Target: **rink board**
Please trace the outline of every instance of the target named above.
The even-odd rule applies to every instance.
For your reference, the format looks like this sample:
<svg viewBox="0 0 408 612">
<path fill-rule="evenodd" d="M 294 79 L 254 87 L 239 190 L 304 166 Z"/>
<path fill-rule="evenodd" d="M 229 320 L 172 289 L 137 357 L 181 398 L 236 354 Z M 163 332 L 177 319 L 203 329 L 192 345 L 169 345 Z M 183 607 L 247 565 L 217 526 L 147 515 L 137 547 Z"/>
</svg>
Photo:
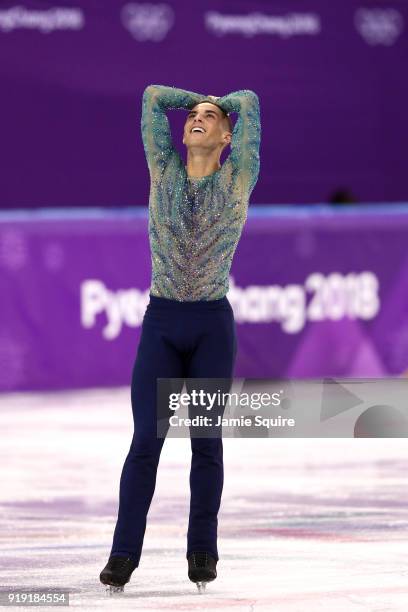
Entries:
<svg viewBox="0 0 408 612">
<path fill-rule="evenodd" d="M 404 376 L 408 366 L 408 267 L 407 263 L 408 205 L 386 205 L 337 208 L 328 206 L 250 207 L 249 215 L 232 264 L 228 297 L 233 308 L 237 327 L 238 350 L 235 376 L 305 378 L 330 376 L 371 377 Z M 52 211 L 53 210 L 3 212 L 0 217 L 0 288 L 1 302 L 0 339 L 0 390 L 39 390 L 123 385 L 129 383 L 149 293 L 151 266 L 147 226 L 147 210 L 114 209 Z"/>
</svg>

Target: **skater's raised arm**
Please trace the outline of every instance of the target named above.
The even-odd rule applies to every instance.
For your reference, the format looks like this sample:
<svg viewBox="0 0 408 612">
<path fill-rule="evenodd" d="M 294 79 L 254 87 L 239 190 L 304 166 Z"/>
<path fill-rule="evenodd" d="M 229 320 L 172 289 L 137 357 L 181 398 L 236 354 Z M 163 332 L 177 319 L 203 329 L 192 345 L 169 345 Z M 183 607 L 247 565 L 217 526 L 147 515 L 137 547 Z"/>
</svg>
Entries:
<svg viewBox="0 0 408 612">
<path fill-rule="evenodd" d="M 169 122 L 166 113 L 166 109 L 177 108 L 191 108 L 200 102 L 205 96 L 200 94 L 170 86 L 156 85 L 150 85 L 144 90 L 142 104 L 141 130 L 144 149 L 149 169 L 151 176 L 154 172 L 163 170 L 168 162 L 170 156 L 174 150 Z"/>
<path fill-rule="evenodd" d="M 227 113 L 234 112 L 238 112 L 238 118 L 234 126 L 231 141 L 231 151 L 228 159 L 232 165 L 235 172 L 241 176 L 244 189 L 247 190 L 249 196 L 255 186 L 259 174 L 260 164 L 260 160 L 259 153 L 261 132 L 259 99 L 256 93 L 250 90 L 238 90 L 217 99 L 217 104 Z"/>
</svg>

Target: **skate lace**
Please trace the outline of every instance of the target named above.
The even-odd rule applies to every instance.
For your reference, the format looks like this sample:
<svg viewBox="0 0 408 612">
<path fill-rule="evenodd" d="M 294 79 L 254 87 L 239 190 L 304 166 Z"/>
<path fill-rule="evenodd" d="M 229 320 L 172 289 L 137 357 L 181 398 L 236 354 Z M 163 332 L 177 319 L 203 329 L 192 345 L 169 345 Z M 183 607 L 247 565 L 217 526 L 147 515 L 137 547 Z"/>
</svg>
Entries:
<svg viewBox="0 0 408 612">
<path fill-rule="evenodd" d="M 113 556 L 110 562 L 110 566 L 112 570 L 122 570 L 126 568 L 130 565 L 131 565 L 132 559 L 130 558 L 126 558 L 117 556 Z"/>
<path fill-rule="evenodd" d="M 194 563 L 195 567 L 205 567 L 207 563 L 208 559 L 208 553 L 204 552 L 196 552 L 198 553 L 194 553 Z"/>
</svg>

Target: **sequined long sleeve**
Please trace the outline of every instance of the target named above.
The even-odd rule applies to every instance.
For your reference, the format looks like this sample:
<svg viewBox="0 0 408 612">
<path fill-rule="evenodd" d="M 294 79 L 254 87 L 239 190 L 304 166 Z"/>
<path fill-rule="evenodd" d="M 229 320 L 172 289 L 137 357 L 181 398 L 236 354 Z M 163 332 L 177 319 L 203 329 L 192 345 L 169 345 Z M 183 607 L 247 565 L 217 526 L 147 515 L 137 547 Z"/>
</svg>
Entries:
<svg viewBox="0 0 408 612">
<path fill-rule="evenodd" d="M 141 127 L 143 143 L 149 168 L 151 181 L 149 200 L 149 236 L 152 264 L 150 294 L 180 301 L 214 300 L 222 298 L 228 293 L 231 263 L 246 220 L 250 193 L 256 182 L 259 170 L 259 148 L 260 134 L 258 97 L 251 91 L 236 92 L 218 99 L 217 103 L 228 112 L 237 112 L 239 117 L 234 127 L 230 154 L 221 167 L 210 174 L 200 177 L 188 177 L 186 164 L 173 145 L 166 110 L 172 108 L 192 108 L 209 97 L 173 87 L 149 85 L 144 92 Z"/>
<path fill-rule="evenodd" d="M 200 94 L 174 87 L 159 85 L 150 85 L 144 90 L 142 102 L 141 132 L 146 158 L 151 176 L 155 176 L 155 173 L 163 171 L 171 155 L 175 150 L 173 146 L 170 127 L 168 119 L 166 115 L 166 110 L 173 108 L 182 108 L 189 109 L 206 97 Z"/>
<path fill-rule="evenodd" d="M 231 142 L 231 153 L 226 161 L 231 163 L 234 172 L 240 175 L 243 185 L 249 196 L 255 186 L 258 178 L 260 167 L 260 158 L 259 153 L 261 133 L 259 100 L 257 94 L 250 90 L 239 90 L 217 99 L 217 103 L 227 112 L 238 112 L 238 118 L 234 126 Z"/>
</svg>

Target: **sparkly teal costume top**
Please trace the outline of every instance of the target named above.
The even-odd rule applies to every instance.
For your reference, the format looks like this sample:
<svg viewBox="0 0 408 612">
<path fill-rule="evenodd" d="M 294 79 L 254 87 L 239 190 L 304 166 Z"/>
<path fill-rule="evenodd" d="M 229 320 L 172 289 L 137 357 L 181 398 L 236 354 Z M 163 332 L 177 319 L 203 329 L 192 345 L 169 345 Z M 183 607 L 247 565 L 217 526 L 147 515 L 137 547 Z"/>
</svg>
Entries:
<svg viewBox="0 0 408 612">
<path fill-rule="evenodd" d="M 180 301 L 215 300 L 225 296 L 229 288 L 229 273 L 234 253 L 246 221 L 249 197 L 257 181 L 259 172 L 260 120 L 259 101 L 257 96 L 252 90 L 240 90 L 218 98 L 216 102 L 226 113 L 237 112 L 238 118 L 233 128 L 230 153 L 220 169 L 209 175 L 199 178 L 189 178 L 184 162 L 173 145 L 166 109 L 175 108 L 190 109 L 209 97 L 177 88 L 150 84 L 143 93 L 141 126 L 142 138 L 150 175 L 149 220 L 149 235 L 152 264 L 152 280 L 150 290 L 152 295 Z"/>
</svg>

